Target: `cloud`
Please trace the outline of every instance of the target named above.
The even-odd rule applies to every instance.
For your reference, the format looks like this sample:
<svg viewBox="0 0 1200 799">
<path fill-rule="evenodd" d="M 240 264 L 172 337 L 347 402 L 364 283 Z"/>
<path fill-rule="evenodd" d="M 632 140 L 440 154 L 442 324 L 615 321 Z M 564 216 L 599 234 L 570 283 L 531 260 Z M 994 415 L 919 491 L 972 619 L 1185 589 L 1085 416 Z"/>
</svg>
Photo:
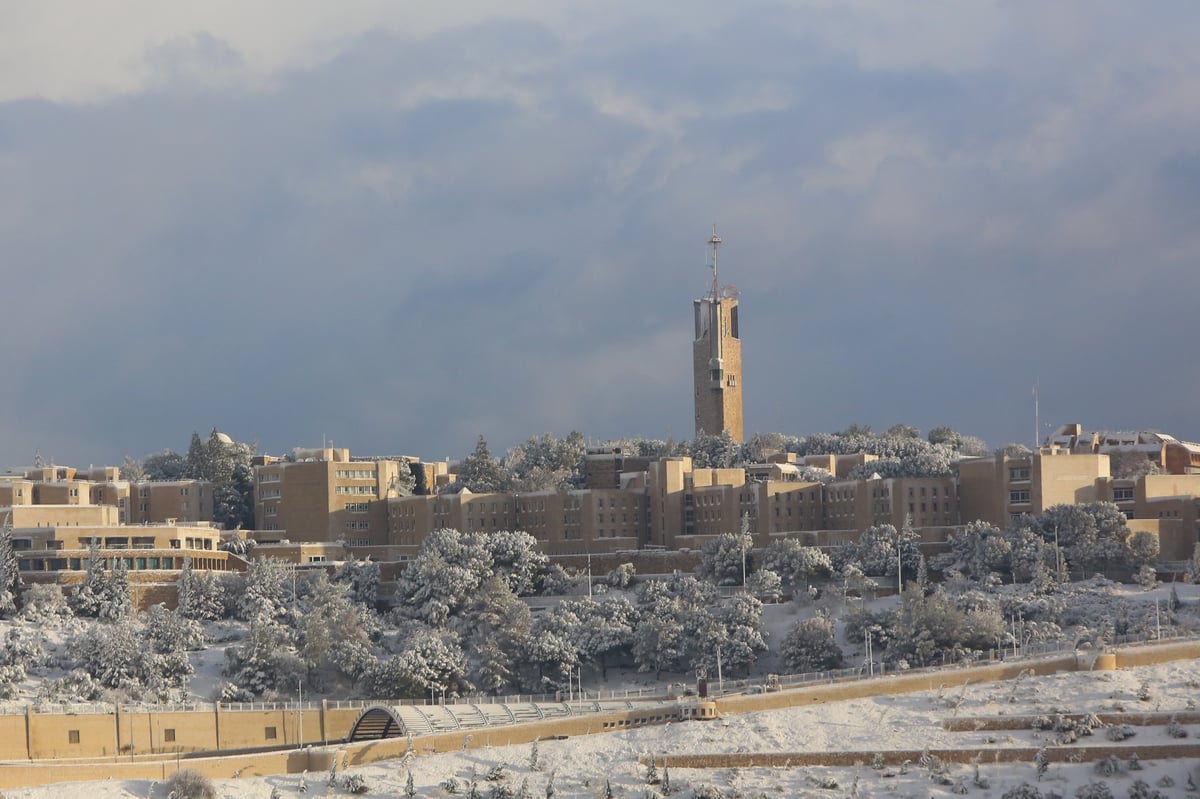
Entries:
<svg viewBox="0 0 1200 799">
<path fill-rule="evenodd" d="M 440 456 L 464 454 L 482 432 L 498 451 L 541 431 L 687 437 L 691 428 L 690 301 L 707 289 L 704 242 L 715 220 L 725 241 L 721 277 L 742 289 L 748 429 L 802 433 L 864 423 L 953 424 L 997 442 L 1024 437 L 1028 386 L 1040 379 L 1048 415 L 1097 426 L 1128 419 L 1196 439 L 1187 391 L 1153 390 L 1125 374 L 1176 374 L 1190 360 L 1187 299 L 1195 294 L 1196 103 L 1200 69 L 1177 16 L 1113 12 L 1082 17 L 1085 6 L 911 4 L 902 15 L 872 3 L 678 7 L 618 5 L 590 12 L 531 2 L 484 14 L 481 6 L 400 12 L 390 4 L 349 4 L 342 16 L 320 3 L 293 3 L 271 20 L 215 4 L 175 12 L 130 4 L 128 25 L 81 15 L 68 27 L 48 5 L 0 25 L 0 49 L 23 68 L 1 71 L 0 140 L 0 241 L 8 264 L 6 323 L 30 342 L 10 348 L 0 402 L 4 461 L 27 462 L 36 446 L 65 460 L 105 462 L 175 446 L 215 425 L 275 453 L 328 436 L 355 450 Z"/>
</svg>

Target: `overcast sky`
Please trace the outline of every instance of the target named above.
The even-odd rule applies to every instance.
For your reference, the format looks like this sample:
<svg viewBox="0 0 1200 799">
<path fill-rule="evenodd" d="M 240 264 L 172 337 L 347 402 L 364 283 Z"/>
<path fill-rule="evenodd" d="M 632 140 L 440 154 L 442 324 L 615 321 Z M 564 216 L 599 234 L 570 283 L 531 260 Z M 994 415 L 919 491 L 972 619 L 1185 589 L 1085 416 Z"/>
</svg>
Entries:
<svg viewBox="0 0 1200 799">
<path fill-rule="evenodd" d="M 1149 428 L 1200 440 L 1195 322 L 1200 286 L 1200 3 L 1176 2 L 628 2 L 393 3 L 314 0 L 92 3 L 0 0 L 0 228 L 5 366 L 0 384 L 0 469 L 44 457 L 81 467 L 186 446 L 191 433 L 216 427 L 271 454 L 330 440 L 359 454 L 410 453 L 429 459 L 464 455 L 482 433 L 497 452 L 537 433 L 691 438 L 691 301 L 709 285 L 704 243 L 715 221 L 722 237 L 721 278 L 741 290 L 746 430 L 802 434 L 862 425 L 951 426 L 998 444 L 1033 441 L 1032 385 L 1040 383 L 1042 427 L 1070 422 L 1111 429 Z"/>
</svg>

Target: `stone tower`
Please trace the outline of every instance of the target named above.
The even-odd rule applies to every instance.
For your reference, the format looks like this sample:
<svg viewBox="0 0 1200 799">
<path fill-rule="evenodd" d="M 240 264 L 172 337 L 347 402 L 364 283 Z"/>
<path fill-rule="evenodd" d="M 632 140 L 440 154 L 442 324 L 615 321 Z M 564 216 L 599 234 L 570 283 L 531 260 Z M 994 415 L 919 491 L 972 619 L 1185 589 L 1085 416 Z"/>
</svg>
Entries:
<svg viewBox="0 0 1200 799">
<path fill-rule="evenodd" d="M 713 282 L 711 295 L 694 301 L 695 336 L 693 351 L 696 431 L 716 435 L 726 431 L 737 442 L 743 441 L 742 364 L 737 291 L 731 286 L 722 287 L 718 281 L 717 264 L 718 249 L 721 243 L 714 224 L 713 235 L 708 242 L 712 249 Z"/>
</svg>

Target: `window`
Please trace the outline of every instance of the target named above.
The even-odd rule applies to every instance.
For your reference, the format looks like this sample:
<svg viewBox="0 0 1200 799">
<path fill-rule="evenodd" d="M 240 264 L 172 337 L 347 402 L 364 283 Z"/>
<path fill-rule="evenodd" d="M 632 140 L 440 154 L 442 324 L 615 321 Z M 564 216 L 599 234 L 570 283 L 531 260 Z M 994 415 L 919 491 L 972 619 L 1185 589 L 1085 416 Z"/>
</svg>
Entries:
<svg viewBox="0 0 1200 799">
<path fill-rule="evenodd" d="M 1027 490 L 1013 490 L 1009 492 L 1009 503 L 1019 503 L 1028 504 L 1030 501 L 1030 492 Z"/>
<path fill-rule="evenodd" d="M 1126 501 L 1130 501 L 1134 499 L 1134 491 L 1133 487 L 1114 487 L 1113 492 L 1113 498 L 1115 502 Z"/>
<path fill-rule="evenodd" d="M 1016 467 L 1009 469 L 1009 479 L 1013 481 L 1028 480 L 1030 479 L 1030 471 L 1028 467 Z"/>
<path fill-rule="evenodd" d="M 269 726 L 265 727 L 264 734 L 264 738 L 267 740 L 277 740 L 277 728 L 273 726 Z"/>
<path fill-rule="evenodd" d="M 346 510 L 351 513 L 367 513 L 369 509 L 369 503 L 353 502 L 351 503 L 347 503 Z"/>
<path fill-rule="evenodd" d="M 71 744 L 80 744 L 80 730 L 68 730 L 68 742 Z"/>
<path fill-rule="evenodd" d="M 174 742 L 176 739 L 176 730 L 173 728 L 167 728 L 163 730 L 163 738 L 164 742 Z"/>
</svg>

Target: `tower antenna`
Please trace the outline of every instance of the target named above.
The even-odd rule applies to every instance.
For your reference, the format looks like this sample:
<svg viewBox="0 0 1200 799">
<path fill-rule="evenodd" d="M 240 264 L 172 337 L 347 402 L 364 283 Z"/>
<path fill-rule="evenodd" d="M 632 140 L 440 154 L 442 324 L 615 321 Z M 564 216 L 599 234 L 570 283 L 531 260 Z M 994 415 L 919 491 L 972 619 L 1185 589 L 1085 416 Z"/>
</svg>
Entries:
<svg viewBox="0 0 1200 799">
<path fill-rule="evenodd" d="M 712 249 L 712 260 L 713 280 L 712 298 L 715 303 L 719 298 L 718 267 L 718 249 L 723 240 L 717 235 L 715 222 L 713 225 L 713 233 L 708 242 Z"/>
</svg>

